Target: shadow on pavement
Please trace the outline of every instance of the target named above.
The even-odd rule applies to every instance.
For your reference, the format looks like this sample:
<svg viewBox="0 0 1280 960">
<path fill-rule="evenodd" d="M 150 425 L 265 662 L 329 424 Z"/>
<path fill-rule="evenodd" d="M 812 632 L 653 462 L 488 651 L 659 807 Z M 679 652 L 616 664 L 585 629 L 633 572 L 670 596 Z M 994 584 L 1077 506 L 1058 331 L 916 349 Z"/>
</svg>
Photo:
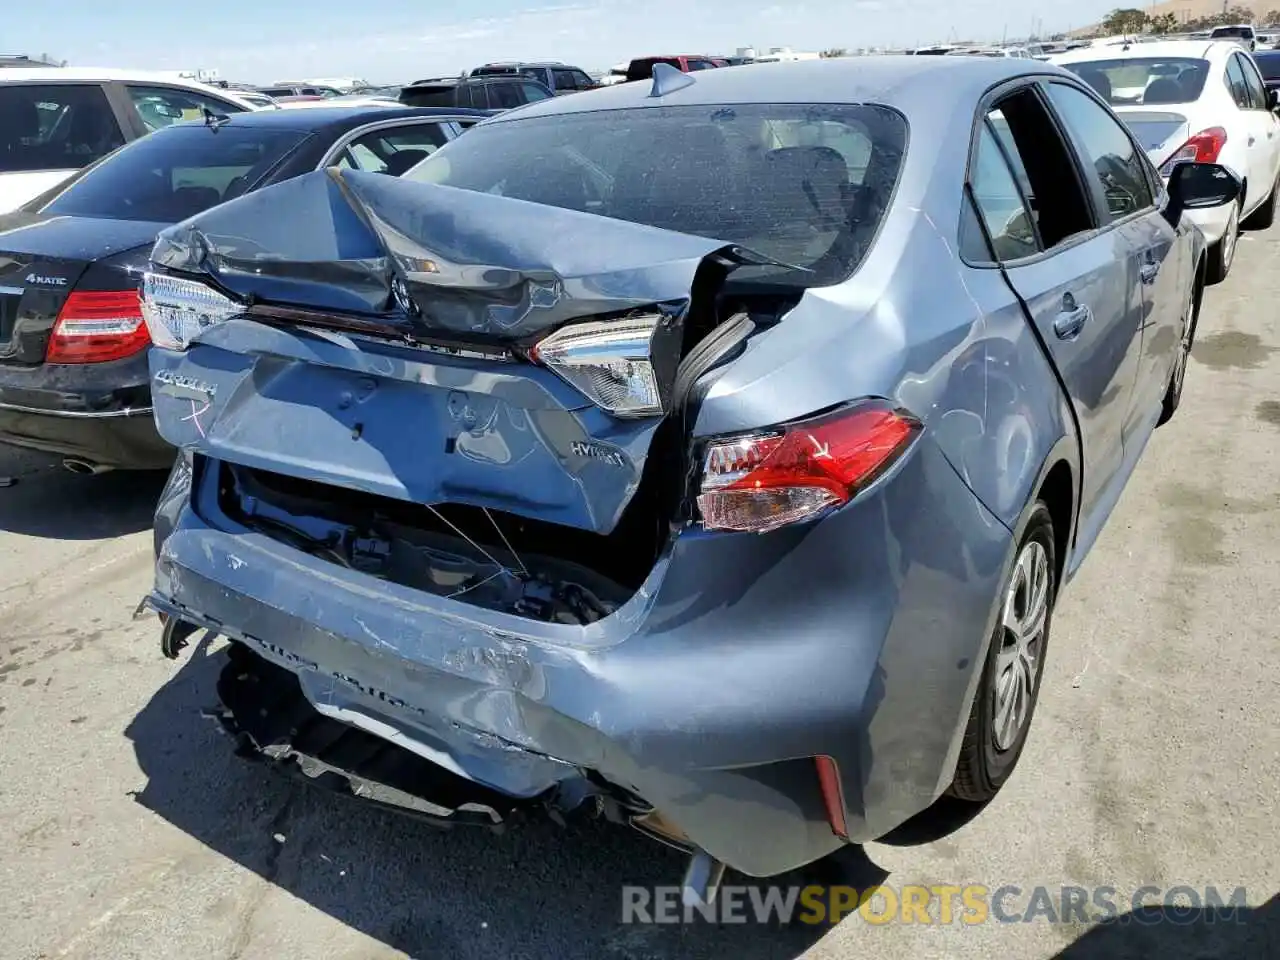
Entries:
<svg viewBox="0 0 1280 960">
<path fill-rule="evenodd" d="M 0 531 L 50 539 L 77 540 L 107 539 L 148 529 L 152 524 L 154 509 L 168 474 L 162 471 L 134 472 L 112 472 L 94 476 L 75 475 L 63 469 L 58 458 L 0 445 L 0 480 L 11 481 L 0 487 Z"/>
<path fill-rule="evenodd" d="M 679 884 L 685 857 L 623 827 L 596 822 L 562 829 L 550 823 L 522 825 L 501 836 L 460 827 L 450 832 L 301 785 L 234 756 L 231 741 L 202 712 L 218 703 L 215 684 L 226 655 L 201 645 L 190 652 L 177 675 L 150 700 L 126 731 L 148 783 L 136 800 L 195 839 L 339 921 L 412 957 L 488 958 L 531 957 L 654 960 L 731 956 L 743 960 L 797 957 L 828 929 L 804 924 L 622 924 L 623 885 L 672 886 Z M 801 878 L 779 878 L 779 883 L 845 883 L 865 888 L 887 877 L 856 847 Z"/>
<path fill-rule="evenodd" d="M 1054 956 L 1053 960 L 1203 960 L 1274 960 L 1280 956 L 1280 899 L 1278 895 L 1257 908 L 1207 908 L 1164 905 L 1145 908 L 1093 927 L 1064 950 Z M 1231 891 L 1223 891 L 1224 899 Z"/>
</svg>

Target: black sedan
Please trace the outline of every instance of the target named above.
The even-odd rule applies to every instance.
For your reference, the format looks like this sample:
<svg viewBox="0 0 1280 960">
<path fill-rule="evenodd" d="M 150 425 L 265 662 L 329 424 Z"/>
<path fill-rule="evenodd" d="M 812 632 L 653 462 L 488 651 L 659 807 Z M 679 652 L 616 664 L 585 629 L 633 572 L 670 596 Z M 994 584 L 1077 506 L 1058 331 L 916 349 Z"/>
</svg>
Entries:
<svg viewBox="0 0 1280 960">
<path fill-rule="evenodd" d="M 154 430 L 146 352 L 150 342 L 139 302 L 139 279 L 159 230 L 247 192 L 331 165 L 399 176 L 485 115 L 473 110 L 392 106 L 360 106 L 242 113 L 227 117 L 209 114 L 203 122 L 176 124 L 129 144 L 12 213 L 0 215 L 0 442 L 56 454 L 73 472 L 96 473 L 104 470 L 167 468 L 175 455 Z"/>
</svg>

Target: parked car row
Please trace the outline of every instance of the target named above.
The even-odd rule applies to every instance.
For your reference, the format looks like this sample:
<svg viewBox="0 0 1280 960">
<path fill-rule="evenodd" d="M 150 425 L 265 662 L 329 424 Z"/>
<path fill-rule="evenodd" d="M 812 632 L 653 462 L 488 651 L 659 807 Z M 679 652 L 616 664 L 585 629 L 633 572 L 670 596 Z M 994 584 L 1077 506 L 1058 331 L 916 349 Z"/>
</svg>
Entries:
<svg viewBox="0 0 1280 960">
<path fill-rule="evenodd" d="M 1166 167 L 1112 109 L 1189 67 L 1157 50 L 1160 65 L 1097 66 L 1112 84 L 1024 57 L 866 57 L 726 70 L 651 62 L 648 78 L 563 97 L 517 70 L 456 77 L 453 91 L 528 82 L 547 95 L 504 112 L 388 102 L 258 111 L 200 99 L 191 120 L 147 125 L 141 106 L 168 95 L 125 78 L 89 86 L 128 118 L 135 136 L 0 218 L 0 441 L 59 453 L 72 470 L 171 466 L 155 517 L 156 579 L 142 606 L 161 614 L 161 649 L 173 658 L 200 629 L 232 641 L 217 691 L 239 748 L 316 781 L 440 823 L 497 826 L 531 814 L 600 812 L 688 851 L 690 895 L 707 899 L 727 866 L 755 877 L 778 874 L 892 830 L 943 796 L 985 803 L 1011 776 L 1034 716 L 1056 601 L 1098 536 L 1154 429 L 1176 415 L 1214 252 L 1193 220 L 1217 209 L 1257 217 L 1246 178 L 1196 148 Z M 23 80 L 0 98 L 34 111 L 0 157 L 44 149 L 64 158 L 77 102 L 62 88 L 31 93 Z"/>
<path fill-rule="evenodd" d="M 1219 163 L 1240 179 L 1244 187 L 1237 203 L 1188 213 L 1209 242 L 1208 283 L 1225 279 L 1231 267 L 1240 228 L 1267 228 L 1274 221 L 1280 172 L 1280 93 L 1268 88 L 1257 57 L 1262 57 L 1273 72 L 1277 64 L 1265 54 L 1251 55 L 1245 47 L 1231 40 L 1192 41 L 1188 40 L 1083 49 L 1053 57 L 1051 61 L 1079 75 L 1110 105 L 1133 132 L 1166 182 L 1180 162 Z M 1124 184 L 1115 181 L 1107 188 L 1123 202 Z"/>
</svg>

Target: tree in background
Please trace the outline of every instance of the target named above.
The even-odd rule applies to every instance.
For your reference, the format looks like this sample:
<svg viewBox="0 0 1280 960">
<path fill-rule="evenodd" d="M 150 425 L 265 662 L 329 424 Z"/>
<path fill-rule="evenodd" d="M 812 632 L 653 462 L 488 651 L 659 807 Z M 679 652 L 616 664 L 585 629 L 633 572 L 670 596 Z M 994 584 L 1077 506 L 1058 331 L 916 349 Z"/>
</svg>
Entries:
<svg viewBox="0 0 1280 960">
<path fill-rule="evenodd" d="M 1148 18 L 1148 26 L 1151 32 L 1160 35 L 1164 35 L 1178 31 L 1179 27 L 1178 19 L 1174 13 L 1168 12 Z"/>
<path fill-rule="evenodd" d="M 1103 31 L 1113 34 L 1133 34 L 1142 32 L 1146 25 L 1148 20 L 1147 14 L 1139 8 L 1119 8 L 1110 12 L 1102 22 Z"/>
<path fill-rule="evenodd" d="M 1259 22 L 1267 27 L 1280 25 L 1280 10 L 1273 9 L 1268 11 L 1260 18 Z"/>
</svg>

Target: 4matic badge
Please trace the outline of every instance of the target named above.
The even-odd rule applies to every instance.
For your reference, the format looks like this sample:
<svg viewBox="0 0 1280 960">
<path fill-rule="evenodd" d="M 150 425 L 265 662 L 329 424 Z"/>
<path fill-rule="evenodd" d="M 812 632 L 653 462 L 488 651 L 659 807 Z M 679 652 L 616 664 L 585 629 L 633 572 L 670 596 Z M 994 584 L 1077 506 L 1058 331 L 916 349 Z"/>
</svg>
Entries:
<svg viewBox="0 0 1280 960">
<path fill-rule="evenodd" d="M 69 278 L 57 276 L 43 276 L 32 273 L 25 276 L 25 283 L 32 285 L 57 286 L 66 286 Z"/>
</svg>

